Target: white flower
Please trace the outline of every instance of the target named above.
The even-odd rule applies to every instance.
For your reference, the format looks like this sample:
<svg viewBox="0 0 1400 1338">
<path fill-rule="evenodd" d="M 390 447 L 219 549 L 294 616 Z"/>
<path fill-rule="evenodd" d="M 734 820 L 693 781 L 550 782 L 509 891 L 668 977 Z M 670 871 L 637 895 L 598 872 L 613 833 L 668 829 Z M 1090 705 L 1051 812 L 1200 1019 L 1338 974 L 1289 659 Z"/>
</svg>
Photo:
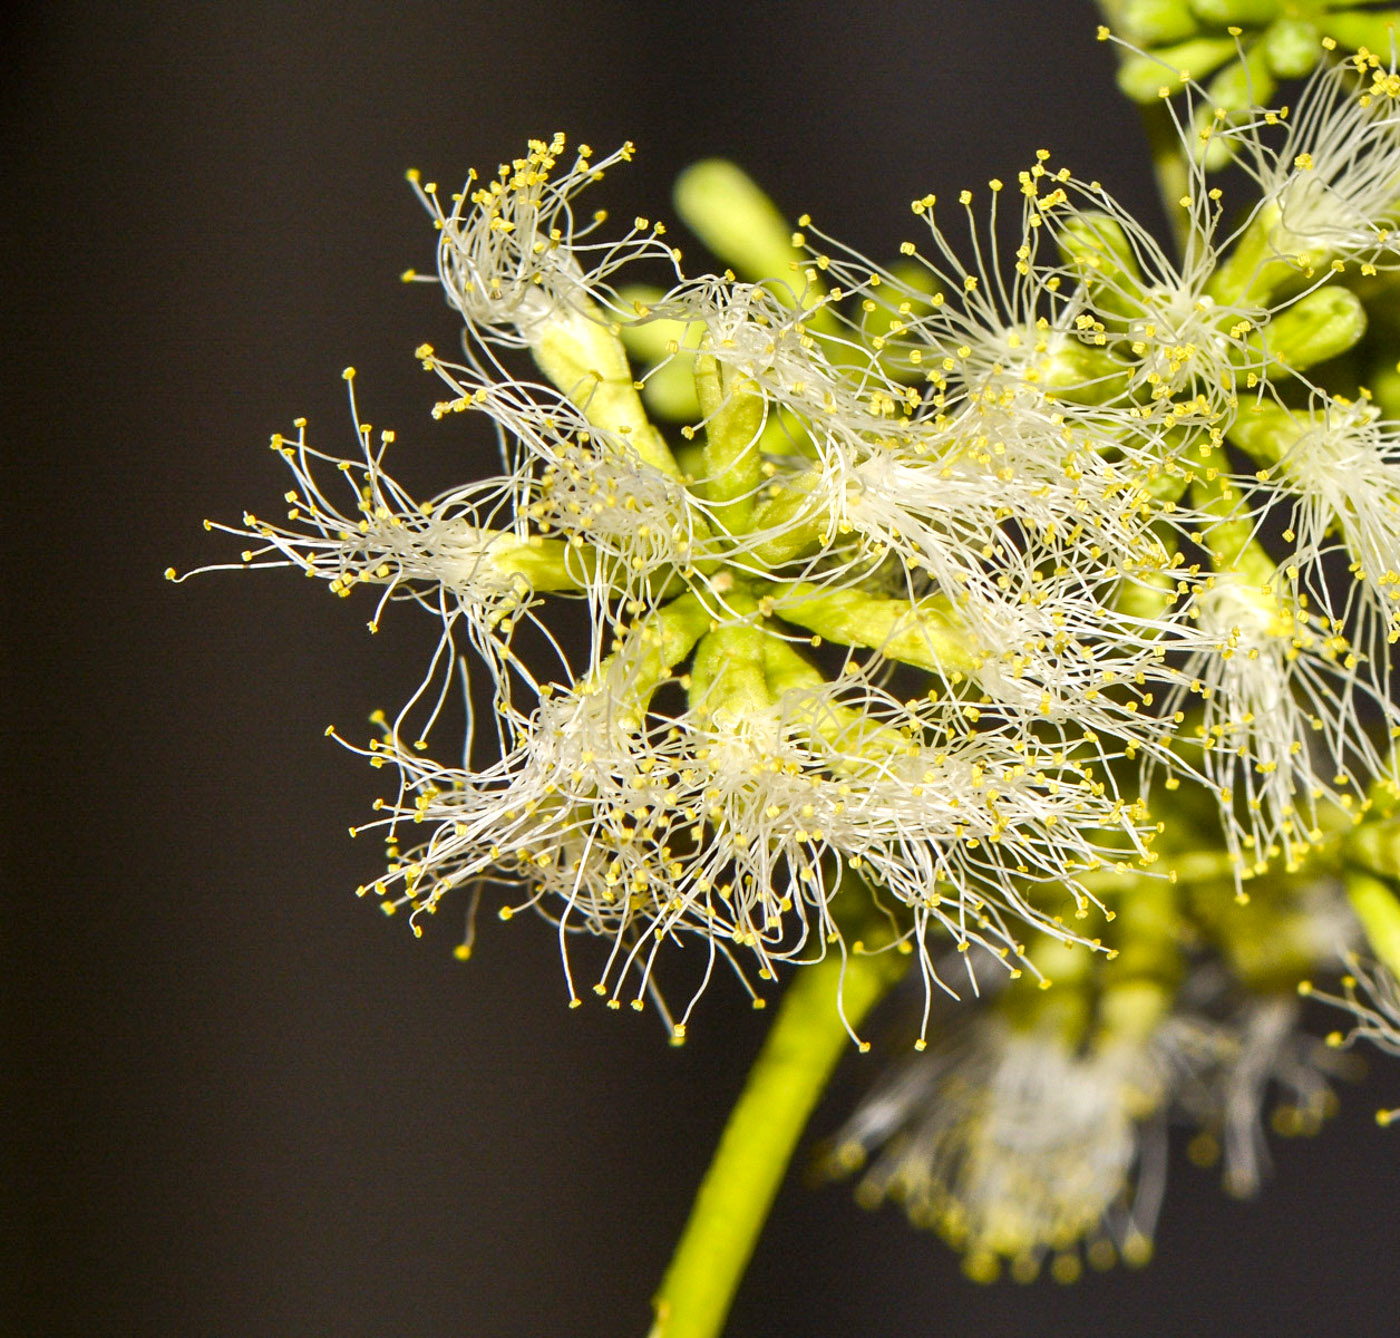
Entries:
<svg viewBox="0 0 1400 1338">
<path fill-rule="evenodd" d="M 832 309 L 830 297 L 815 306 L 803 306 L 768 286 L 709 278 L 688 282 L 655 306 L 653 313 L 698 326 L 704 331 L 698 347 L 718 362 L 758 384 L 769 398 L 807 419 L 830 424 L 830 430 L 877 431 L 893 410 L 883 402 L 892 386 L 871 352 L 818 335 Z M 850 362 L 836 361 L 835 353 L 849 351 Z"/>
<path fill-rule="evenodd" d="M 1194 189 L 1184 259 L 1172 262 L 1151 234 L 1097 181 L 1083 182 L 1067 168 L 1051 169 L 1048 151 L 1041 150 L 1033 167 L 1018 174 L 1023 204 L 1022 230 L 1009 283 L 1002 269 L 996 234 L 996 206 L 1002 183 L 995 182 L 985 245 L 968 210 L 976 266 L 965 268 L 933 219 L 933 199 L 920 203 L 944 263 L 927 263 L 941 288 L 959 294 L 961 308 L 943 303 L 911 329 L 932 345 L 936 402 L 953 412 L 960 401 L 1050 411 L 1098 442 L 1110 436 L 1134 440 L 1152 423 L 1177 428 L 1207 424 L 1228 405 L 1236 377 L 1256 358 L 1244 340 L 1264 314 L 1252 307 L 1222 306 L 1206 291 L 1217 261 L 1218 192 L 1208 191 L 1198 165 L 1188 173 Z M 1047 236 L 1060 244 L 1066 259 L 1047 263 L 1039 259 L 1039 246 Z"/>
<path fill-rule="evenodd" d="M 534 621 L 539 592 L 581 595 L 596 578 L 596 557 L 590 550 L 570 548 L 563 540 L 530 532 L 522 523 L 521 498 L 529 496 L 527 479 L 505 475 L 449 491 L 420 504 L 384 469 L 384 457 L 396 434 L 385 429 L 373 445 L 371 425 L 359 422 L 353 389 L 353 369 L 346 369 L 361 448 L 360 460 L 337 458 L 309 446 L 304 420 L 297 420 L 294 440 L 276 433 L 270 443 L 292 471 L 296 486 L 285 494 L 287 523 L 272 523 L 248 512 L 241 527 L 206 521 L 206 527 L 254 542 L 242 555 L 241 568 L 292 567 L 326 581 L 331 592 L 345 598 L 361 585 L 379 589 L 379 600 L 367 625 L 375 632 L 390 600 L 412 600 L 442 619 L 445 636 L 413 703 L 436 681 L 445 663 L 450 671 L 449 638 L 459 624 L 492 670 L 499 690 L 506 687 L 505 661 L 512 633 L 522 620 Z M 328 469 L 340 477 L 327 481 L 317 477 Z"/>
<path fill-rule="evenodd" d="M 1332 1081 L 1347 1070 L 1326 1044 L 1300 1030 L 1298 999 L 1281 994 L 1260 994 L 1240 1002 L 1222 1019 L 1188 1011 L 1169 1018 L 1163 1030 L 1179 1060 L 1173 1095 L 1177 1108 L 1201 1130 L 1188 1151 L 1201 1165 L 1222 1158 L 1224 1188 L 1235 1197 L 1250 1197 L 1258 1192 L 1271 1168 L 1264 1119 L 1267 1101 L 1275 1099 L 1269 1122 L 1278 1133 L 1313 1136 L 1337 1107 Z"/>
<path fill-rule="evenodd" d="M 1306 414 L 1273 414 L 1266 417 L 1272 433 L 1284 438 L 1274 478 L 1295 499 L 1296 564 L 1318 574 L 1309 588 L 1334 620 L 1350 623 L 1349 611 L 1358 596 L 1363 605 L 1362 629 L 1357 638 L 1381 660 L 1387 654 L 1383 644 L 1367 634 L 1366 624 L 1374 617 L 1390 642 L 1400 618 L 1400 441 L 1396 424 L 1382 421 L 1378 410 L 1368 403 L 1331 399 L 1322 401 Z M 1317 567 L 1336 546 L 1330 536 L 1336 532 L 1355 580 L 1341 606 L 1334 611 L 1327 583 Z"/>
<path fill-rule="evenodd" d="M 423 361 L 459 392 L 456 398 L 439 406 L 441 412 L 481 412 L 493 420 L 502 440 L 505 465 L 515 483 L 515 525 L 534 537 L 567 544 L 591 574 L 590 586 L 596 606 L 623 605 L 639 597 L 650 605 L 646 589 L 678 571 L 687 571 L 710 556 L 711 527 L 703 507 L 676 473 L 631 432 L 610 430 L 591 421 L 586 410 L 547 387 L 517 382 L 497 383 L 466 366 L 445 362 L 425 348 Z"/>
<path fill-rule="evenodd" d="M 1076 325 L 1085 341 L 1101 348 L 1113 375 L 1105 375 L 1098 397 L 1109 407 L 1156 426 L 1160 431 L 1146 436 L 1138 450 L 1185 454 L 1194 433 L 1209 429 L 1234 410 L 1237 391 L 1255 384 L 1266 362 L 1252 341 L 1271 318 L 1267 306 L 1238 292 L 1223 298 L 1216 290 L 1222 257 L 1240 233 L 1221 237 L 1221 191 L 1208 186 L 1200 161 L 1186 163 L 1187 195 L 1181 199 L 1185 228 L 1181 259 L 1172 259 L 1152 234 L 1097 181 L 1084 181 L 1064 171 L 1057 176 L 1061 207 L 1044 211 L 1044 219 L 1065 252 L 1068 269 L 1083 285 Z M 1131 422 L 1117 425 L 1115 435 L 1144 436 Z"/>
<path fill-rule="evenodd" d="M 1320 835 L 1317 804 L 1323 800 L 1349 807 L 1362 797 L 1368 779 L 1385 771 L 1383 762 L 1362 723 L 1361 702 L 1374 695 L 1367 687 L 1359 657 L 1333 629 L 1273 588 L 1258 585 L 1239 573 L 1228 571 L 1213 575 L 1193 601 L 1200 641 L 1182 669 L 1189 683 L 1172 690 L 1166 710 L 1179 711 L 1191 693 L 1200 697 L 1202 717 L 1194 732 L 1204 751 L 1204 772 L 1219 796 L 1227 842 L 1240 861 L 1240 873 L 1258 872 L 1279 851 L 1293 868 Z"/>
<path fill-rule="evenodd" d="M 1242 144 L 1239 160 L 1258 182 L 1262 198 L 1255 215 L 1269 223 L 1269 241 L 1275 253 L 1310 272 L 1332 257 L 1373 263 L 1393 254 L 1395 228 L 1400 201 L 1400 77 L 1377 56 L 1363 50 L 1346 66 L 1320 67 L 1301 94 L 1281 146 L 1271 147 L 1259 136 L 1260 124 L 1277 125 L 1286 114 L 1262 113 L 1260 118 L 1225 132 Z"/>
<path fill-rule="evenodd" d="M 1281 1095 L 1272 1122 L 1281 1133 L 1315 1133 L 1335 1106 L 1330 1080 L 1340 1069 L 1327 1045 L 1298 1031 L 1297 999 L 1273 994 L 1222 1009 L 1224 974 L 1207 965 L 1187 979 L 1175 1010 L 1139 1029 L 1109 1026 L 1105 992 L 1094 1030 L 1082 1038 L 1082 1004 L 1069 984 L 1069 1000 L 1054 991 L 1031 1002 L 1041 1005 L 1037 1022 L 1013 1021 L 1026 1005 L 1006 995 L 982 1016 L 946 1018 L 947 1039 L 925 1053 L 904 1059 L 864 1101 L 837 1135 L 830 1166 L 837 1175 L 859 1168 L 882 1149 L 857 1189 L 858 1199 L 872 1207 L 888 1197 L 902 1204 L 915 1225 L 933 1228 L 965 1256 L 964 1267 L 976 1280 L 992 1281 L 1005 1259 L 1019 1280 L 1033 1278 L 1048 1256 L 1056 1277 L 1067 1282 L 1081 1273 L 1079 1246 L 1095 1267 L 1109 1266 L 1119 1254 L 1129 1264 L 1146 1263 L 1165 1188 L 1168 1120 L 1179 1116 L 1199 1127 L 1189 1153 L 1200 1164 L 1223 1157 L 1225 1187 L 1238 1197 L 1256 1193 L 1269 1166 L 1262 1111 L 1271 1094 Z M 1130 1007 L 1143 1023 L 1168 1001 L 1159 995 L 1156 1005 Z M 1110 967 L 1101 972 L 1108 992 L 1116 983 Z M 1161 987 L 1128 981 L 1127 990 Z"/>
<path fill-rule="evenodd" d="M 1047 1255 L 1054 1254 L 1053 1272 L 1064 1282 L 1079 1276 L 1078 1244 L 1088 1238 L 1090 1260 L 1109 1264 L 1119 1250 L 1130 1263 L 1147 1261 L 1165 1174 L 1162 1131 L 1153 1121 L 1167 1099 L 1169 1070 L 1149 1046 L 1121 1043 L 1078 1050 L 1052 1025 L 1020 1029 L 994 1013 L 960 1026 L 954 1040 L 905 1062 L 861 1107 L 837 1137 L 836 1162 L 849 1170 L 882 1144 L 886 1149 L 864 1177 L 857 1195 L 870 1206 L 889 1196 L 902 1204 L 915 1225 L 933 1228 L 965 1256 L 964 1267 L 975 1279 L 994 1279 L 1004 1258 L 1022 1281 L 1034 1277 Z"/>
<path fill-rule="evenodd" d="M 433 833 L 373 886 L 387 904 L 431 912 L 446 891 L 488 879 L 521 885 L 526 896 L 511 912 L 533 905 L 567 929 L 583 929 L 613 941 L 596 988 L 616 999 L 629 974 L 638 980 L 638 1000 L 652 985 L 652 965 L 663 944 L 699 935 L 711 961 L 746 950 L 767 980 L 782 963 L 819 959 L 842 935 L 830 908 L 848 867 L 911 908 L 910 946 L 917 949 L 929 988 L 947 988 L 932 969 L 926 939 L 948 936 L 964 951 L 975 943 L 1014 963 L 1023 958 L 1026 925 L 1068 942 L 1094 942 L 1065 926 L 1064 915 L 1085 915 L 1094 899 L 1078 880 L 1087 871 L 1146 858 L 1138 813 L 1075 760 L 1073 744 L 1032 738 L 1014 727 L 974 730 L 954 704 L 905 705 L 870 686 L 829 684 L 773 635 L 741 629 L 732 651 L 704 639 L 710 615 L 689 595 L 641 623 L 623 649 L 582 687 L 546 697 L 532 714 L 508 722 L 514 745 L 503 761 L 476 773 L 434 763 L 390 734 L 370 755 L 398 766 L 403 783 L 384 820 L 397 850 L 404 823 L 427 824 Z M 699 636 L 698 649 L 690 709 L 657 718 L 649 704 Z M 760 660 L 744 664 L 743 646 L 753 646 Z"/>
<path fill-rule="evenodd" d="M 436 183 L 423 183 L 415 171 L 409 178 L 439 228 L 438 278 L 448 299 L 480 337 L 516 344 L 532 344 L 542 323 L 573 318 L 600 319 L 590 304 L 607 298 L 606 277 L 639 256 L 649 254 L 671 259 L 671 249 L 657 239 L 662 231 L 641 220 L 620 240 L 599 243 L 587 240 L 607 214 L 600 212 L 582 227 L 575 222 L 572 198 L 618 161 L 630 161 L 634 151 L 630 143 L 596 163 L 588 145 L 579 146 L 573 165 L 556 176 L 555 170 L 566 145 L 563 134 L 548 141 L 531 140 L 526 156 L 501 165 L 496 177 L 473 190 L 475 172 L 444 212 Z"/>
<path fill-rule="evenodd" d="M 1038 604 L 1054 604 L 1055 592 L 1067 572 L 1066 557 L 1073 557 L 1072 583 L 1081 588 L 1093 581 L 1096 570 L 1106 580 L 1165 567 L 1170 557 L 1149 526 L 1162 512 L 1131 475 L 1100 458 L 1097 443 L 1064 426 L 981 409 L 923 432 L 872 439 L 841 473 L 832 468 L 830 506 L 841 522 L 882 548 L 900 553 L 909 567 L 926 570 L 940 589 L 960 599 L 1006 606 L 1030 596 Z"/>
<path fill-rule="evenodd" d="M 931 387 L 928 400 L 933 408 L 956 415 L 966 403 L 995 402 L 1041 408 L 1058 388 L 1083 381 L 1083 363 L 1073 356 L 1080 344 L 1073 321 L 1078 307 L 1076 292 L 1061 293 L 1058 274 L 1039 265 L 1036 259 L 1044 204 L 1035 193 L 1046 172 L 1044 155 L 1029 172 L 1022 173 L 1022 221 L 1010 274 L 1004 269 L 998 212 L 1004 184 L 996 179 L 990 183 L 991 204 L 985 225 L 980 225 L 972 209 L 972 191 L 962 191 L 958 199 L 967 218 L 970 264 L 935 221 L 935 196 L 925 196 L 911 206 L 928 227 L 935 255 L 926 257 L 912 241 L 900 246 L 909 266 L 899 273 L 884 269 L 807 224 L 809 230 L 833 255 L 810 246 L 819 269 L 839 279 L 843 294 L 858 296 L 867 315 L 883 314 L 884 331 L 868 340 L 881 361 L 911 374 Z"/>
<path fill-rule="evenodd" d="M 514 378 L 499 361 L 495 346 L 527 348 L 555 388 L 581 409 L 593 428 L 623 435 L 642 460 L 680 477 L 665 440 L 647 420 L 620 337 L 621 321 L 633 316 L 606 281 L 619 269 L 645 256 L 662 258 L 674 268 L 681 254 L 661 240 L 665 225 L 639 218 L 621 240 L 595 243 L 585 240 L 608 215 L 600 210 L 586 227 L 575 227 L 571 199 L 584 186 L 601 178 L 608 165 L 633 156 L 630 143 L 595 165 L 590 147 L 580 145 L 574 165 L 557 178 L 551 177 L 565 141 L 559 134 L 551 142 L 531 141 L 526 157 L 501 165 L 496 179 L 472 192 L 473 176 L 444 213 L 435 183 L 421 184 L 416 172 L 409 177 L 442 234 L 438 248 L 438 278 L 449 304 L 460 311 L 466 323 L 464 348 L 468 362 L 458 402 L 440 408 L 458 408 L 499 386 L 515 389 Z M 451 382 L 457 381 L 451 364 L 442 363 L 425 344 L 419 355 Z"/>
</svg>

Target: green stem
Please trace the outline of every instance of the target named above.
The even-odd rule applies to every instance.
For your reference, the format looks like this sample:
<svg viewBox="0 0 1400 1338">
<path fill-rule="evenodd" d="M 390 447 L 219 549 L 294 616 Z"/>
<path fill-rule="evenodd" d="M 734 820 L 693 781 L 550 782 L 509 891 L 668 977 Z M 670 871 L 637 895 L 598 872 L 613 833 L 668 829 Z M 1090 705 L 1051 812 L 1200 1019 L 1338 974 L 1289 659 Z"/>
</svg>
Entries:
<svg viewBox="0 0 1400 1338">
<path fill-rule="evenodd" d="M 868 595 L 856 590 L 821 591 L 810 583 L 798 583 L 780 591 L 779 616 L 836 643 L 873 649 L 892 659 L 946 675 L 954 671 L 971 672 L 977 665 L 976 653 L 953 615 L 949 599 L 936 595 L 915 606 L 909 600 Z"/>
<path fill-rule="evenodd" d="M 719 1333 L 801 1133 L 848 1042 L 847 1025 L 854 1028 L 903 973 L 909 958 L 888 951 L 868 956 L 833 957 L 799 970 L 784 994 L 779 1012 L 729 1119 L 691 1211 L 691 1215 L 654 1302 L 656 1320 L 649 1338 L 715 1338 Z"/>
</svg>

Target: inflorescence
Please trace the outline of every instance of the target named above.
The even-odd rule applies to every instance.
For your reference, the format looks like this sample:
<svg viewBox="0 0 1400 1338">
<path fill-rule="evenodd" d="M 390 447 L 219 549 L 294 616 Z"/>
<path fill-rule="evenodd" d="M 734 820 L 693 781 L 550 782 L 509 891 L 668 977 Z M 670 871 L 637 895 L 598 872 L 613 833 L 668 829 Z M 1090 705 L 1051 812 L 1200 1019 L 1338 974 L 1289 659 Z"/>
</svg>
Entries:
<svg viewBox="0 0 1400 1338">
<path fill-rule="evenodd" d="M 832 1156 L 846 1170 L 883 1145 L 861 1194 L 895 1194 L 967 1253 L 970 1272 L 1078 1272 L 1078 1241 L 1093 1261 L 1145 1258 L 1159 1198 L 1162 1121 L 1182 1112 L 1220 1143 L 1236 1189 L 1259 1179 L 1259 1107 L 1271 1079 L 1290 1091 L 1297 1128 L 1315 1127 L 1331 1100 L 1326 1057 L 1297 1033 L 1297 987 L 1354 943 L 1342 870 L 1387 878 L 1400 715 L 1389 671 L 1400 624 L 1400 399 L 1383 376 L 1367 389 L 1368 317 L 1400 267 L 1400 76 L 1364 46 L 1352 59 L 1325 58 L 1292 109 L 1219 102 L 1188 77 L 1160 90 L 1181 145 L 1183 246 L 1175 257 L 1102 186 L 1042 153 L 1012 181 L 912 205 L 920 235 L 880 266 L 801 219 L 793 232 L 737 168 L 700 163 L 677 189 L 682 214 L 732 271 L 689 278 L 662 223 L 579 213 L 582 194 L 633 149 L 601 158 L 556 136 L 452 196 L 409 174 L 438 234 L 436 282 L 465 325 L 461 354 L 417 353 L 445 389 L 433 415 L 484 415 L 501 443 L 499 473 L 420 502 L 386 472 L 391 435 L 358 426 L 359 452 L 344 460 L 311 447 L 304 422 L 272 443 L 294 474 L 286 520 L 213 526 L 247 541 L 242 566 L 296 566 L 344 596 L 371 586 L 376 627 L 388 602 L 410 600 L 441 622 L 442 641 L 416 695 L 358 750 L 397 778 L 367 829 L 385 837 L 389 867 L 362 890 L 420 928 L 453 890 L 503 889 L 502 919 L 533 908 L 558 926 L 571 1004 L 590 986 L 613 1007 L 655 1001 L 677 1041 L 717 964 L 733 969 L 761 1004 L 763 983 L 833 953 L 898 952 L 919 964 L 918 1055 L 856 1114 Z M 468 650 L 486 672 L 500 755 L 484 766 L 435 760 L 431 740 Z M 1342 989 L 1362 1035 L 1397 1046 L 1397 991 L 1385 967 L 1352 966 Z M 1225 155 L 1258 191 L 1237 224 L 1209 172 Z M 693 963 L 685 999 L 664 1000 L 668 958 Z M 557 602 L 574 601 L 581 642 L 550 629 Z M 603 943 L 596 955 L 567 950 L 579 935 Z"/>
</svg>

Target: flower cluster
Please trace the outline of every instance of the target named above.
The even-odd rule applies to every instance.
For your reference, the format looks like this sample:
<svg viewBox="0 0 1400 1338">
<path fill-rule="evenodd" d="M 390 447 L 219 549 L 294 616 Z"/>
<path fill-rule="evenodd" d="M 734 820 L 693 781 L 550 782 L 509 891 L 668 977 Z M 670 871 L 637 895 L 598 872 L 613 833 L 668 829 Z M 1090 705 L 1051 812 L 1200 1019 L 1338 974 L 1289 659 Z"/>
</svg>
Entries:
<svg viewBox="0 0 1400 1338">
<path fill-rule="evenodd" d="M 1125 57 L 1118 68 L 1118 86 L 1130 99 L 1148 105 L 1204 80 L 1204 98 L 1193 119 L 1193 130 L 1206 131 L 1223 118 L 1247 117 L 1272 99 L 1280 83 L 1304 78 L 1333 52 L 1390 51 L 1394 10 L 1380 12 L 1366 0 L 1328 0 L 1322 4 L 1299 4 L 1284 0 L 1099 0 L 1123 45 Z M 1231 160 L 1233 146 L 1228 139 L 1219 139 L 1207 149 L 1206 164 L 1215 169 Z M 1107 28 L 1099 29 L 1102 41 L 1111 36 Z"/>
<path fill-rule="evenodd" d="M 602 210 L 579 222 L 579 198 L 632 148 L 601 158 L 556 136 L 452 196 L 410 174 L 438 234 L 436 281 L 465 326 L 460 357 L 417 351 L 446 389 L 434 416 L 485 415 L 501 443 L 500 473 L 418 502 L 385 471 L 388 432 L 345 460 L 274 437 L 295 478 L 285 523 L 244 517 L 244 566 L 291 565 L 348 594 L 415 602 L 441 622 L 442 641 L 417 693 L 360 752 L 398 778 L 370 824 L 388 843 L 389 868 L 361 890 L 420 927 L 452 890 L 504 889 L 503 919 L 533 908 L 557 925 L 561 941 L 602 940 L 581 991 L 575 954 L 563 952 L 571 1004 L 590 986 L 612 1006 L 656 1004 L 676 1041 L 721 960 L 750 988 L 832 954 L 903 953 L 924 985 L 917 1048 L 954 998 L 981 991 L 984 1000 L 858 1115 L 841 1142 L 848 1160 L 898 1135 L 865 1183 L 870 1196 L 894 1192 L 968 1253 L 971 1271 L 1077 1269 L 1076 1241 L 1091 1239 L 1089 1260 L 1145 1254 L 1161 1186 L 1150 1130 L 1181 1110 L 1225 1138 L 1235 1187 L 1257 1181 L 1257 1113 L 1270 1075 L 1293 1086 L 1300 1125 L 1317 1124 L 1327 1089 L 1293 1035 L 1298 980 L 1333 963 L 1354 934 L 1337 871 L 1347 859 L 1385 880 L 1399 843 L 1371 823 L 1395 788 L 1390 648 L 1400 634 L 1400 407 L 1356 380 L 1400 253 L 1400 77 L 1366 48 L 1314 75 L 1292 112 L 1220 100 L 1191 82 L 1181 133 L 1183 248 L 1173 257 L 1108 191 L 1042 152 L 1012 183 L 912 206 L 920 236 L 881 266 L 799 219 L 796 230 L 728 163 L 698 164 L 677 188 L 681 213 L 731 270 L 692 278 L 657 221 L 610 233 Z M 484 766 L 434 760 L 431 738 L 469 647 L 488 673 L 500 755 Z M 1259 189 L 1235 227 L 1207 171 L 1225 143 Z M 695 961 L 685 1007 L 665 1002 L 666 959 Z M 1394 1039 L 1394 1000 L 1385 982 L 1360 1031 Z M 571 599 L 582 638 L 561 634 L 550 610 Z"/>
</svg>

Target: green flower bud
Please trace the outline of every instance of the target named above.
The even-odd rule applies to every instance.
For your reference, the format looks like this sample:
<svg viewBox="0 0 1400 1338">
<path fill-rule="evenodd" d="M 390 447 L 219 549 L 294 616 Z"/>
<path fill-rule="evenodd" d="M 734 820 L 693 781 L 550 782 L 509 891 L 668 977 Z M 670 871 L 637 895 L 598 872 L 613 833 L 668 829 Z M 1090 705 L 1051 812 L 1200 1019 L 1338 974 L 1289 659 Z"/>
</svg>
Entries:
<svg viewBox="0 0 1400 1338">
<path fill-rule="evenodd" d="M 877 650 L 892 659 L 942 673 L 968 672 L 974 667 L 976 656 L 952 615 L 948 599 L 933 597 L 915 606 L 906 600 L 876 597 L 852 589 L 822 593 L 816 587 L 802 584 L 793 587 L 777 608 L 781 617 L 839 644 Z"/>
<path fill-rule="evenodd" d="M 1056 235 L 1056 241 L 1066 261 L 1089 287 L 1095 307 L 1100 311 L 1127 318 L 1140 311 L 1143 279 L 1136 257 L 1121 223 L 1103 212 L 1085 211 L 1064 219 Z"/>
<path fill-rule="evenodd" d="M 1392 363 L 1388 361 L 1375 365 L 1366 380 L 1366 385 L 1371 391 L 1374 400 L 1381 410 L 1383 417 L 1390 419 L 1400 418 L 1400 370 Z"/>
<path fill-rule="evenodd" d="M 1343 47 L 1355 50 L 1364 46 L 1375 52 L 1388 52 L 1396 25 L 1400 25 L 1400 8 L 1379 12 L 1358 10 L 1330 13 L 1325 18 L 1325 31 Z"/>
<path fill-rule="evenodd" d="M 785 291 L 793 296 L 804 287 L 805 254 L 792 243 L 792 229 L 769 197 L 737 166 L 725 160 L 713 159 L 698 162 L 682 173 L 674 187 L 674 203 L 683 220 L 708 248 L 742 278 L 754 282 L 772 281 L 774 292 L 783 297 Z"/>
<path fill-rule="evenodd" d="M 644 403 L 656 417 L 674 421 L 693 419 L 699 414 L 699 403 L 695 392 L 694 356 L 683 352 L 671 360 L 660 364 L 647 373 L 642 393 Z"/>
<path fill-rule="evenodd" d="M 821 541 L 826 529 L 825 515 L 814 512 L 809 487 L 798 479 L 799 486 L 773 486 L 761 501 L 756 504 L 752 516 L 751 528 L 754 533 L 768 536 L 751 546 L 754 559 L 765 568 L 771 569 L 790 561 Z"/>
<path fill-rule="evenodd" d="M 703 637 L 697 645 L 690 673 L 689 706 L 721 727 L 736 725 L 767 710 L 774 701 L 764 670 L 764 644 L 769 636 L 754 625 L 724 624 Z"/>
<path fill-rule="evenodd" d="M 1295 18 L 1280 18 L 1265 31 L 1261 42 L 1272 72 L 1281 79 L 1302 78 L 1316 66 L 1322 50 L 1320 43 L 1321 35 L 1315 23 Z"/>
<path fill-rule="evenodd" d="M 1304 296 L 1272 320 L 1264 330 L 1255 332 L 1250 338 L 1250 346 L 1295 370 L 1303 370 L 1346 352 L 1360 340 L 1366 331 L 1367 319 L 1364 306 L 1353 292 L 1338 285 L 1329 285 Z"/>
<path fill-rule="evenodd" d="M 1273 580 L 1277 567 L 1257 539 L 1254 517 L 1249 511 L 1241 512 L 1239 494 L 1232 482 L 1229 461 L 1224 449 L 1216 445 L 1203 455 L 1201 470 L 1192 485 L 1192 493 L 1197 505 L 1213 519 L 1203 528 L 1215 572 L 1231 572 L 1243 583 L 1255 588 L 1241 591 L 1240 598 L 1266 615 L 1273 613 L 1276 599 L 1272 592 Z"/>
<path fill-rule="evenodd" d="M 687 593 L 641 619 L 633 626 L 634 636 L 628 639 L 626 686 L 629 706 L 639 708 L 645 706 L 674 667 L 686 658 L 697 643 L 709 631 L 712 621 L 710 613 L 694 595 Z M 620 650 L 604 658 L 597 671 L 581 682 L 582 693 L 605 692 L 614 690 L 616 674 L 612 671 L 622 662 Z"/>
<path fill-rule="evenodd" d="M 1125 37 L 1137 44 L 1148 47 L 1181 41 L 1195 34 L 1199 26 L 1186 0 L 1124 0 L 1117 18 L 1117 24 Z"/>
<path fill-rule="evenodd" d="M 642 460 L 663 472 L 679 477 L 680 471 L 663 437 L 649 421 L 637 391 L 622 339 L 596 309 L 581 311 L 563 309 L 542 320 L 533 332 L 531 350 L 538 366 L 551 382 L 581 409 L 591 425 L 624 436 Z"/>
<path fill-rule="evenodd" d="M 1230 440 L 1246 452 L 1256 461 L 1266 465 L 1275 464 L 1292 448 L 1303 428 L 1289 410 L 1268 402 L 1261 402 L 1247 407 L 1234 422 L 1229 433 Z"/>
<path fill-rule="evenodd" d="M 1201 79 L 1237 54 L 1234 39 L 1199 37 L 1171 46 L 1160 48 L 1151 53 L 1128 57 L 1120 67 L 1117 77 L 1118 86 L 1129 98 L 1141 103 L 1151 103 L 1158 99 L 1162 87 L 1174 88 L 1183 72 L 1192 79 Z"/>
<path fill-rule="evenodd" d="M 1351 870 L 1346 877 L 1348 898 L 1365 931 L 1371 949 L 1379 960 L 1395 974 L 1400 975 L 1400 904 L 1390 886 L 1369 874 L 1358 870 Z"/>
<path fill-rule="evenodd" d="M 716 510 L 722 523 L 734 533 L 747 529 L 762 476 L 761 433 L 764 425 L 766 402 L 756 383 L 706 354 L 696 358 L 694 383 L 701 410 L 705 417 L 705 443 L 701 460 L 701 473 L 694 490 L 706 500 L 719 504 Z"/>
<path fill-rule="evenodd" d="M 586 585 L 588 569 L 592 566 L 592 553 L 571 548 L 566 541 L 533 535 L 525 541 L 508 532 L 497 532 L 487 537 L 483 530 L 483 551 L 488 562 L 497 572 L 522 576 L 534 591 L 575 591 Z"/>
<path fill-rule="evenodd" d="M 1218 266 L 1207 285 L 1207 293 L 1220 305 L 1270 305 L 1277 294 L 1299 284 L 1301 276 L 1297 265 L 1278 256 L 1272 239 L 1281 225 L 1281 214 L 1276 204 L 1270 204 L 1259 211 L 1228 257 Z"/>
<path fill-rule="evenodd" d="M 1249 26 L 1265 24 L 1276 18 L 1282 7 L 1279 0 L 1191 0 L 1191 7 L 1202 20 L 1211 24 Z"/>
</svg>

